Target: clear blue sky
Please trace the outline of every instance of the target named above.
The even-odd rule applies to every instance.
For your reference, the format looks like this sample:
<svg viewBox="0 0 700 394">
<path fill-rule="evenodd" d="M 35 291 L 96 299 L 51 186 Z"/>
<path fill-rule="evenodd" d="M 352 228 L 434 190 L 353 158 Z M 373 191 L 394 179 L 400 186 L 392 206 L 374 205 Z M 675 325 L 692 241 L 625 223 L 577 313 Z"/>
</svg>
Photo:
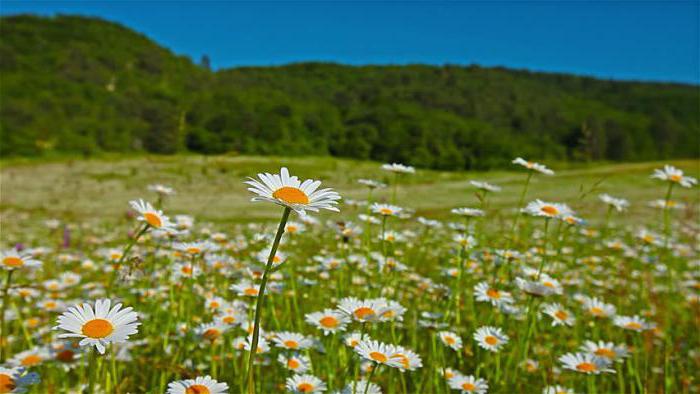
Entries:
<svg viewBox="0 0 700 394">
<path fill-rule="evenodd" d="M 351 64 L 394 64 L 417 63 L 440 64 L 476 64 L 572 73 L 610 78 L 700 83 L 699 5 L 697 0 L 682 2 L 623 1 L 619 2 L 548 2 L 544 1 L 496 2 L 298 2 L 158 1 L 131 1 L 47 2 L 25 0 L 0 2 L 0 14 L 33 13 L 51 15 L 57 13 L 92 15 L 119 22 L 143 33 L 177 53 L 188 55 L 198 62 L 202 54 L 208 54 L 215 68 L 249 65 L 271 65 L 302 61 L 330 61 Z"/>
</svg>

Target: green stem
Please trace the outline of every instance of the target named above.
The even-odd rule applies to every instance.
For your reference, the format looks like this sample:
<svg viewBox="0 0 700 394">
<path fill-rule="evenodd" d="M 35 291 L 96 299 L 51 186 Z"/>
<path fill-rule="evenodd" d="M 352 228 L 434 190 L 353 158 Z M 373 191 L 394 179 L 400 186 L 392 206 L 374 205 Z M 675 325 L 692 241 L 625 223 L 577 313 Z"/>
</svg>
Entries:
<svg viewBox="0 0 700 394">
<path fill-rule="evenodd" d="M 6 354 L 5 353 L 5 346 L 9 336 L 7 333 L 6 321 L 5 317 L 6 313 L 6 309 L 9 301 L 9 291 L 11 284 L 11 280 L 14 270 L 9 270 L 7 274 L 5 286 L 3 290 L 2 307 L 0 313 L 0 329 L 3 331 L 0 335 L 0 362 L 4 362 Z"/>
<path fill-rule="evenodd" d="M 286 223 L 289 217 L 291 210 L 289 207 L 285 207 L 268 259 L 262 279 L 257 297 L 254 321 L 253 337 L 250 350 L 247 369 L 248 383 L 248 394 L 255 394 L 254 373 L 253 369 L 254 359 L 257 351 L 259 336 L 261 313 L 264 297 L 265 288 L 268 280 L 268 275 L 272 268 L 274 257 L 285 229 Z"/>
</svg>

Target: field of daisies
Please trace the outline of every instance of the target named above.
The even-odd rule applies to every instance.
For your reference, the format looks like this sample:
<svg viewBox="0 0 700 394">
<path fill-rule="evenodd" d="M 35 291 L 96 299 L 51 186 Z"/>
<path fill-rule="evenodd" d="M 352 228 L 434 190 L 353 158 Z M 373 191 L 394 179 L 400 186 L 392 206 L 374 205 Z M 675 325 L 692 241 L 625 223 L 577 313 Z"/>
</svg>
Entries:
<svg viewBox="0 0 700 394">
<path fill-rule="evenodd" d="M 422 171 L 397 163 L 376 166 L 376 176 L 353 179 L 355 199 L 346 196 L 326 180 L 305 179 L 270 159 L 268 171 L 236 180 L 237 187 L 249 194 L 246 209 L 263 209 L 277 220 L 221 225 L 200 222 L 194 213 L 172 209 L 171 200 L 181 192 L 166 184 L 143 184 L 141 198 L 116 202 L 129 211 L 119 225 L 94 222 L 65 223 L 48 217 L 42 227 L 7 226 L 8 216 L 3 214 L 1 273 L 0 393 L 160 393 L 183 394 L 252 393 L 341 393 L 345 394 L 412 393 L 694 393 L 700 391 L 700 273 L 697 180 L 670 164 L 645 174 L 653 200 L 629 200 L 623 183 L 616 194 L 582 190 L 579 198 L 568 201 L 540 196 L 541 185 L 556 181 L 558 174 L 547 166 L 518 158 L 512 162 L 518 178 L 506 190 L 488 179 L 470 180 L 447 215 L 439 220 L 423 217 L 414 208 L 430 194 L 411 194 L 401 187 Z M 512 195 L 510 207 L 495 207 L 492 202 L 501 194 Z M 636 205 L 650 212 L 642 218 L 628 218 Z M 216 216 L 216 195 L 212 195 L 209 216 Z M 582 210 L 584 199 L 600 208 Z M 110 200 L 108 189 L 101 198 Z"/>
</svg>

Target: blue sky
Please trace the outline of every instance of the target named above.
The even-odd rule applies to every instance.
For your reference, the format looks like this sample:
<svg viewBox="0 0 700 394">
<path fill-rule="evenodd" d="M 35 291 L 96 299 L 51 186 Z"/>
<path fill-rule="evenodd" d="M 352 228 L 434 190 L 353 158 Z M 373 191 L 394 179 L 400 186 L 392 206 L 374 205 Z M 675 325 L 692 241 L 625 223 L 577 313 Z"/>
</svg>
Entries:
<svg viewBox="0 0 700 394">
<path fill-rule="evenodd" d="M 697 1 L 675 2 L 624 1 L 620 2 L 531 1 L 491 2 L 318 2 L 124 1 L 45 2 L 24 0 L 0 2 L 0 14 L 33 13 L 51 15 L 57 13 L 92 15 L 119 22 L 143 33 L 177 53 L 188 55 L 198 62 L 202 54 L 208 54 L 215 68 L 249 65 L 272 65 L 303 61 L 330 61 L 349 64 L 397 64 L 416 63 L 439 64 L 473 64 L 581 74 L 605 78 L 700 83 L 699 5 Z"/>
</svg>

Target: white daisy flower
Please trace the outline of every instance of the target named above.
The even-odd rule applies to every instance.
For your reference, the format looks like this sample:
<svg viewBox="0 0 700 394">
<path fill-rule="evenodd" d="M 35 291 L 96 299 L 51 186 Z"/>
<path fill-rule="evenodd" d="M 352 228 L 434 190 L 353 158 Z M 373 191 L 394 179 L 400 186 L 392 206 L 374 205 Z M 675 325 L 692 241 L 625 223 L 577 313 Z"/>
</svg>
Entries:
<svg viewBox="0 0 700 394">
<path fill-rule="evenodd" d="M 327 390 L 327 388 L 325 383 L 318 378 L 312 375 L 308 374 L 302 375 L 297 375 L 287 378 L 286 382 L 286 386 L 287 390 L 293 393 L 319 393 Z"/>
<path fill-rule="evenodd" d="M 369 179 L 358 179 L 358 183 L 368 187 L 370 189 L 376 189 L 385 188 L 388 186 L 387 185 L 381 182 Z"/>
<path fill-rule="evenodd" d="M 437 334 L 442 342 L 447 346 L 451 348 L 456 351 L 459 351 L 462 347 L 462 340 L 456 333 L 448 331 L 441 331 L 437 333 Z"/>
<path fill-rule="evenodd" d="M 175 192 L 173 188 L 164 185 L 158 184 L 152 184 L 148 186 L 148 190 L 156 193 L 162 196 L 165 196 L 175 194 Z"/>
<path fill-rule="evenodd" d="M 623 211 L 629 207 L 629 202 L 625 199 L 613 197 L 607 194 L 602 194 L 598 196 L 602 202 L 616 209 L 618 212 Z"/>
<path fill-rule="evenodd" d="M 397 349 L 394 345 L 382 343 L 375 340 L 361 340 L 358 345 L 354 347 L 354 351 L 360 355 L 364 359 L 378 364 L 387 365 L 396 368 L 402 367 L 401 366 L 402 359 L 398 357 L 396 359 L 391 357 L 397 353 Z"/>
<path fill-rule="evenodd" d="M 293 332 L 285 332 L 277 332 L 272 339 L 273 341 L 278 347 L 291 350 L 301 350 L 309 348 L 313 345 L 313 341 L 302 334 Z"/>
<path fill-rule="evenodd" d="M 542 394 L 575 394 L 575 390 L 567 388 L 563 386 L 557 385 L 553 386 L 548 386 L 543 389 Z"/>
<path fill-rule="evenodd" d="M 455 208 L 451 209 L 451 213 L 457 215 L 457 216 L 470 217 L 483 217 L 485 212 L 480 209 L 462 207 L 460 208 Z"/>
<path fill-rule="evenodd" d="M 129 201 L 130 206 L 139 214 L 138 220 L 146 223 L 152 228 L 165 230 L 176 230 L 175 226 L 166 215 L 165 216 L 161 210 L 156 210 L 150 203 L 143 200 L 143 199 Z"/>
<path fill-rule="evenodd" d="M 369 394 L 383 394 L 380 386 L 363 379 L 363 380 L 348 383 L 338 394 L 360 394 L 364 393 Z"/>
<path fill-rule="evenodd" d="M 478 379 L 471 375 L 463 375 L 459 374 L 452 377 L 448 381 L 450 388 L 461 391 L 461 393 L 472 394 L 483 394 L 487 393 L 488 389 L 488 384 L 486 380 L 480 378 Z"/>
<path fill-rule="evenodd" d="M 554 175 L 554 171 L 548 168 L 544 165 L 539 163 L 527 161 L 520 157 L 518 157 L 512 161 L 513 164 L 517 164 L 523 166 L 529 170 L 533 170 L 541 173 L 547 175 Z"/>
<path fill-rule="evenodd" d="M 548 315 L 552 318 L 552 326 L 564 325 L 571 326 L 575 323 L 575 318 L 572 313 L 567 310 L 561 305 L 558 303 L 554 303 L 550 304 L 543 304 L 543 312 Z"/>
<path fill-rule="evenodd" d="M 589 298 L 587 297 L 583 299 L 583 305 L 585 310 L 590 314 L 595 317 L 602 318 L 615 316 L 616 310 L 614 305 L 604 303 L 604 302 L 597 298 Z"/>
<path fill-rule="evenodd" d="M 496 352 L 508 342 L 509 338 L 499 327 L 485 326 L 479 328 L 474 334 L 474 338 L 480 347 L 489 351 Z"/>
<path fill-rule="evenodd" d="M 478 189 L 489 192 L 497 192 L 501 191 L 501 187 L 491 184 L 487 182 L 472 180 L 469 183 Z"/>
<path fill-rule="evenodd" d="M 603 372 L 610 372 L 614 373 L 615 371 L 609 368 L 611 363 L 608 359 L 589 354 L 590 353 L 568 353 L 558 358 L 561 363 L 562 363 L 564 368 L 578 372 L 588 374 L 599 374 Z"/>
<path fill-rule="evenodd" d="M 378 299 L 380 300 L 375 299 L 361 300 L 354 297 L 347 297 L 340 300 L 338 308 L 359 322 L 369 322 L 379 320 L 388 309 L 384 300 Z"/>
<path fill-rule="evenodd" d="M 167 394 L 223 394 L 228 393 L 228 384 L 223 382 L 218 382 L 207 375 L 203 377 L 197 377 L 193 379 L 182 380 L 170 382 L 168 385 Z"/>
<path fill-rule="evenodd" d="M 79 346 L 95 346 L 102 355 L 105 351 L 105 346 L 111 343 L 125 342 L 131 335 L 136 334 L 139 323 L 137 314 L 129 307 L 122 309 L 122 304 L 118 303 L 111 308 L 111 299 L 98 299 L 93 306 L 87 303 L 71 307 L 58 318 L 58 325 L 54 328 L 65 330 L 70 333 L 59 334 L 58 338 L 81 338 Z"/>
<path fill-rule="evenodd" d="M 15 354 L 7 363 L 11 365 L 17 367 L 22 367 L 27 368 L 37 366 L 47 361 L 51 358 L 49 350 L 45 348 L 41 347 L 34 347 L 34 348 Z M 0 393 L 4 392 L 0 388 Z"/>
<path fill-rule="evenodd" d="M 402 372 L 407 371 L 412 371 L 418 368 L 422 368 L 422 360 L 420 356 L 411 350 L 405 348 L 400 346 L 394 346 L 393 354 L 390 354 L 389 358 L 397 363 L 396 367 Z"/>
<path fill-rule="evenodd" d="M 331 309 L 325 309 L 324 311 L 311 313 L 305 315 L 306 322 L 323 331 L 324 335 L 344 331 L 350 320 L 347 315 L 339 311 Z"/>
<path fill-rule="evenodd" d="M 623 328 L 627 330 L 635 331 L 640 332 L 654 327 L 648 323 L 642 318 L 636 315 L 634 316 L 616 316 L 613 321 L 616 326 Z"/>
<path fill-rule="evenodd" d="M 20 367 L 16 368 L 8 368 L 0 366 L 0 393 L 24 393 L 28 390 L 27 386 L 39 383 L 40 379 L 38 374 L 34 372 L 30 373 L 25 373 L 25 368 Z"/>
<path fill-rule="evenodd" d="M 0 251 L 0 261 L 3 269 L 8 270 L 13 270 L 26 267 L 27 268 L 37 268 L 42 266 L 42 262 L 33 258 L 31 254 L 26 252 L 21 252 L 16 249 Z"/>
<path fill-rule="evenodd" d="M 513 304 L 513 298 L 509 292 L 502 291 L 497 289 L 490 286 L 489 283 L 484 281 L 485 282 L 478 283 L 474 288 L 474 294 L 477 301 L 482 302 L 490 302 L 494 306 L 498 306 L 504 304 Z"/>
<path fill-rule="evenodd" d="M 387 171 L 397 173 L 413 174 L 415 173 L 415 169 L 414 167 L 396 163 L 387 164 L 389 163 L 381 165 L 381 169 Z"/>
<path fill-rule="evenodd" d="M 597 343 L 592 341 L 585 341 L 580 350 L 583 352 L 591 354 L 600 357 L 606 358 L 612 361 L 622 362 L 622 359 L 629 355 L 629 351 L 626 345 L 616 345 L 612 342 L 597 341 Z"/>
<path fill-rule="evenodd" d="M 329 188 L 318 189 L 322 182 L 310 179 L 302 182 L 295 176 L 290 176 L 289 172 L 286 167 L 282 167 L 279 174 L 262 173 L 258 174 L 259 181 L 252 178 L 244 182 L 251 187 L 247 189 L 258 196 L 252 198 L 252 201 L 265 201 L 274 203 L 294 210 L 299 214 L 304 215 L 306 210 L 317 212 L 321 209 L 336 211 L 340 211 L 335 206 L 341 198 L 338 193 Z"/>
<path fill-rule="evenodd" d="M 370 210 L 374 213 L 384 216 L 397 216 L 404 210 L 401 207 L 389 204 L 374 203 L 370 206 Z"/>
<path fill-rule="evenodd" d="M 684 176 L 683 171 L 674 167 L 669 165 L 665 165 L 663 169 L 655 169 L 651 177 L 652 178 L 679 184 L 680 185 L 687 188 L 691 188 L 693 185 L 697 184 L 697 179 L 689 176 Z"/>
<path fill-rule="evenodd" d="M 308 357 L 303 355 L 296 355 L 286 356 L 281 353 L 278 357 L 278 362 L 284 366 L 285 368 L 298 374 L 302 374 L 310 369 L 311 363 Z"/>
<path fill-rule="evenodd" d="M 558 203 L 551 203 L 542 201 L 538 199 L 531 202 L 523 209 L 524 212 L 534 216 L 549 218 L 559 218 L 569 216 L 571 216 L 573 213 L 567 205 Z"/>
</svg>

